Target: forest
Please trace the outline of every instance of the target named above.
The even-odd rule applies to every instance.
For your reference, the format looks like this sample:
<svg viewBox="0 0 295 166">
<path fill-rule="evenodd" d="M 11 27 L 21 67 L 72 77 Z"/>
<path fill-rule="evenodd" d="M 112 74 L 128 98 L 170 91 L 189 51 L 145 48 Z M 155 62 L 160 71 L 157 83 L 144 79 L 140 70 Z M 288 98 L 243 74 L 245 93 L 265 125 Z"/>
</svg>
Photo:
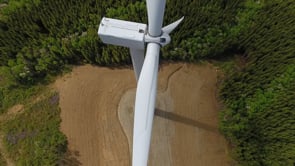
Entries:
<svg viewBox="0 0 295 166">
<path fill-rule="evenodd" d="M 279 166 L 283 165 L 294 166 L 295 162 L 295 20 L 295 0 L 289 0 L 190 0 L 166 0 L 167 2 L 164 20 L 164 26 L 185 15 L 185 20 L 172 35 L 173 41 L 166 47 L 161 50 L 161 61 L 181 61 L 193 63 L 203 60 L 220 60 L 226 56 L 232 58 L 236 55 L 243 60 L 243 64 L 233 66 L 231 70 L 225 72 L 225 77 L 220 86 L 219 96 L 223 103 L 224 107 L 220 114 L 220 129 L 232 146 L 232 156 L 239 165 L 252 166 Z M 97 31 L 100 21 L 103 16 L 147 23 L 145 0 L 123 0 L 119 1 L 111 0 L 106 1 L 98 0 L 0 0 L 0 115 L 16 103 L 21 103 L 38 92 L 56 76 L 69 70 L 74 65 L 89 63 L 95 65 L 114 67 L 129 66 L 131 62 L 128 50 L 124 48 L 113 46 L 108 46 L 102 43 L 97 35 Z M 49 130 L 60 142 L 52 148 L 50 153 L 45 154 L 41 152 L 35 155 L 35 160 L 27 161 L 26 165 L 35 165 L 60 162 L 61 158 L 52 154 L 57 151 L 61 154 L 65 153 L 66 142 L 58 129 L 57 121 L 52 121 L 53 128 Z M 17 143 L 6 142 L 6 146 L 15 157 L 16 163 L 23 164 L 24 159 L 20 154 L 15 152 L 17 148 L 26 148 Z M 0 129 L 5 131 L 6 135 L 21 133 L 24 129 L 17 130 L 5 125 Z M 17 125 L 17 121 L 9 123 Z M 45 104 L 46 109 L 50 109 Z M 37 133 L 38 137 L 43 138 Z M 50 156 L 41 158 L 45 155 Z"/>
</svg>

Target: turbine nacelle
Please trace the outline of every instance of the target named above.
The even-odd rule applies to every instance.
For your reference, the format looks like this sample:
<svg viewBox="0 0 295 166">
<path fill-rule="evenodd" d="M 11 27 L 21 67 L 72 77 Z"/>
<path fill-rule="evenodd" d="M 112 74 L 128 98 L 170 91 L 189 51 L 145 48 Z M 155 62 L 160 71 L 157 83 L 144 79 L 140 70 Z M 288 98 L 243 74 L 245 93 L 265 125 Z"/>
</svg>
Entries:
<svg viewBox="0 0 295 166">
<path fill-rule="evenodd" d="M 183 19 L 183 17 L 177 21 L 163 28 L 162 27 L 162 31 L 161 35 L 156 37 L 149 35 L 147 27 L 147 25 L 145 24 L 115 19 L 114 19 L 103 17 L 99 27 L 98 34 L 103 42 L 109 44 L 139 49 L 144 49 L 146 43 L 156 43 L 162 46 L 162 47 L 170 43 L 171 39 L 170 35 L 169 35 L 178 25 Z"/>
<path fill-rule="evenodd" d="M 98 31 L 98 34 L 103 42 L 109 44 L 127 47 L 131 48 L 144 49 L 145 47 L 145 40 L 144 42 L 145 35 L 147 31 L 147 25 L 145 24 L 133 22 L 114 19 L 103 17 L 100 24 Z"/>
</svg>

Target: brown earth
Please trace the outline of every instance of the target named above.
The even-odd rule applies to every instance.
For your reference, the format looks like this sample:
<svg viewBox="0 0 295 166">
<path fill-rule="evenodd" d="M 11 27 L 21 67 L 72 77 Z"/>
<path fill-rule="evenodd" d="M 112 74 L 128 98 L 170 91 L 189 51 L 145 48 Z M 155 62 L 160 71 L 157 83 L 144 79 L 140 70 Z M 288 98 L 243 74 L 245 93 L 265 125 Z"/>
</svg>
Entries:
<svg viewBox="0 0 295 166">
<path fill-rule="evenodd" d="M 135 90 L 136 84 L 133 71 L 129 69 L 120 69 L 112 70 L 107 68 L 97 67 L 88 65 L 74 68 L 73 72 L 57 80 L 55 84 L 60 94 L 61 119 L 62 117 L 61 129 L 67 136 L 69 143 L 69 152 L 75 160 L 75 165 L 124 166 L 131 165 L 131 155 L 133 119 L 133 110 Z M 230 161 L 227 155 L 227 144 L 225 140 L 219 133 L 217 129 L 219 106 L 215 96 L 216 92 L 217 72 L 215 68 L 209 65 L 168 64 L 170 65 L 162 65 L 159 71 L 157 105 L 154 121 L 149 163 L 150 166 L 217 166 L 230 165 Z"/>
</svg>

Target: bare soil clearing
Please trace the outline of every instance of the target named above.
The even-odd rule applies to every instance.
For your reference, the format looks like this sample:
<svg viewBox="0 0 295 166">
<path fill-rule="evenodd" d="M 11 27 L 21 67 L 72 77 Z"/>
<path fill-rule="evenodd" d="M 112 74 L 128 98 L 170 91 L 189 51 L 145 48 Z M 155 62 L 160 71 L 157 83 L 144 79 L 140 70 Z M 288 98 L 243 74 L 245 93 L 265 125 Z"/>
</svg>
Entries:
<svg viewBox="0 0 295 166">
<path fill-rule="evenodd" d="M 92 165 L 107 166 L 111 165 L 115 166 L 122 165 L 129 165 L 129 153 L 128 142 L 117 117 L 117 108 L 121 97 L 127 89 L 133 88 L 136 86 L 133 72 L 127 69 L 117 70 L 113 70 L 106 68 L 93 67 L 89 65 L 74 68 L 72 73 L 56 81 L 56 85 L 60 95 L 61 119 L 61 130 L 64 132 L 68 139 L 70 152 L 71 150 L 82 164 L 83 165 Z"/>
<path fill-rule="evenodd" d="M 133 71 L 128 69 L 112 70 L 107 68 L 87 66 L 76 67 L 73 72 L 57 80 L 55 84 L 60 94 L 61 119 L 62 117 L 61 129 L 67 136 L 69 143 L 69 149 L 74 154 L 76 159 L 83 165 L 116 166 L 128 166 L 131 162 L 133 119 L 133 110 L 136 84 Z M 227 144 L 225 140 L 219 133 L 217 129 L 218 111 L 219 107 L 215 96 L 216 92 L 217 74 L 216 69 L 209 65 L 170 64 L 161 66 L 159 73 L 158 85 L 157 108 L 155 114 L 149 164 L 151 166 L 197 166 L 195 165 L 218 166 L 229 165 L 229 159 L 227 156 Z"/>
</svg>

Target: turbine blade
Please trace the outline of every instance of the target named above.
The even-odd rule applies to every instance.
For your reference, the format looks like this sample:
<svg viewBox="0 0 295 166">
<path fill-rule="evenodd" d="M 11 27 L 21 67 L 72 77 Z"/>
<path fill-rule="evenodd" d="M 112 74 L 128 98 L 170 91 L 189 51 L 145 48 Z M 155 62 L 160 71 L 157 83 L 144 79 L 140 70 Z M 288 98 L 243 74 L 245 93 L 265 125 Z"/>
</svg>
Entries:
<svg viewBox="0 0 295 166">
<path fill-rule="evenodd" d="M 178 20 L 162 28 L 162 31 L 168 34 L 169 34 L 183 21 L 184 17 L 183 17 Z"/>
<path fill-rule="evenodd" d="M 144 51 L 143 49 L 131 48 L 130 47 L 130 51 L 133 67 L 135 74 L 136 80 L 138 81 L 144 61 Z"/>
<path fill-rule="evenodd" d="M 166 0 L 146 0 L 147 4 L 148 20 L 148 31 L 149 35 L 153 36 L 154 37 L 160 36 L 162 32 L 161 31 L 162 26 L 163 22 L 163 18 L 164 14 Z"/>
<path fill-rule="evenodd" d="M 160 45 L 153 43 L 149 43 L 147 47 L 147 51 L 146 56 L 141 73 L 137 86 L 135 106 L 134 124 L 133 137 L 133 145 L 132 166 L 147 166 L 151 136 L 155 105 L 156 98 L 157 82 L 158 69 Z"/>
</svg>

